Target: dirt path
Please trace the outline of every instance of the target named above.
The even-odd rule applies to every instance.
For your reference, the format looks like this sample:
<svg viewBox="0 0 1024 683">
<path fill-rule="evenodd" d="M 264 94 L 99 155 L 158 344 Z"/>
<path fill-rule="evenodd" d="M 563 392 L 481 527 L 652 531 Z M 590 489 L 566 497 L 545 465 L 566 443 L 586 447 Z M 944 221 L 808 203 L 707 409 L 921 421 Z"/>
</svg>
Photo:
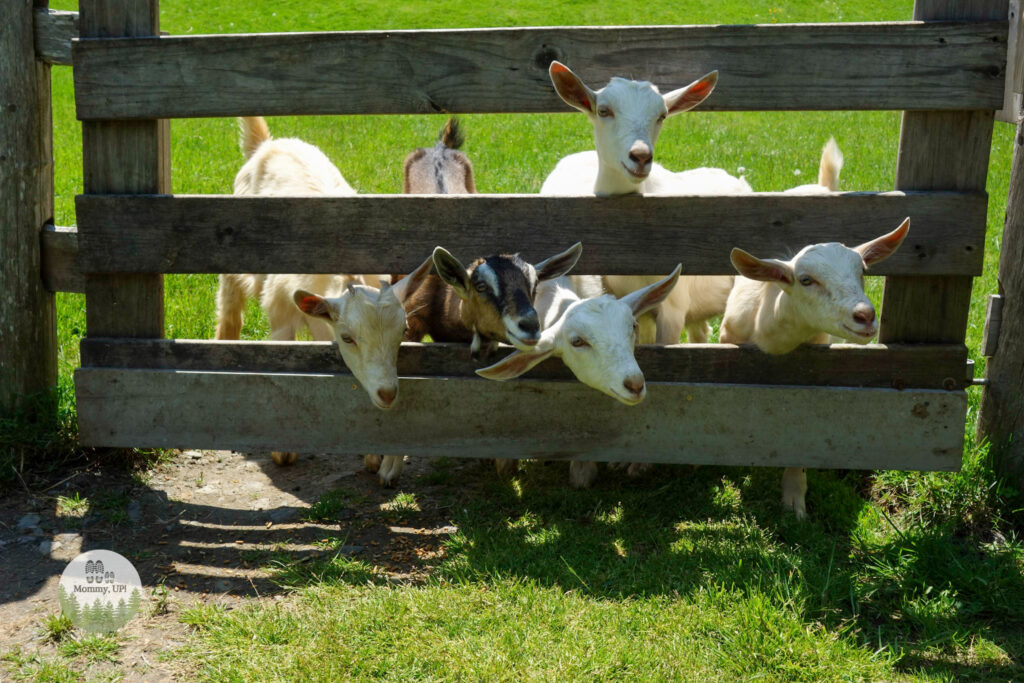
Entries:
<svg viewBox="0 0 1024 683">
<path fill-rule="evenodd" d="M 90 677 L 113 668 L 126 676 L 123 680 L 171 680 L 191 678 L 173 662 L 161 661 L 161 652 L 179 647 L 187 638 L 187 627 L 178 620 L 180 610 L 199 603 L 219 604 L 231 610 L 248 601 L 279 600 L 286 594 L 265 568 L 271 556 L 302 562 L 340 552 L 374 566 L 393 581 L 421 581 L 443 551 L 441 544 L 452 530 L 438 497 L 454 469 L 480 471 L 480 463 L 409 461 L 401 479 L 416 496 L 400 495 L 393 489 L 383 489 L 356 457 L 305 456 L 286 469 L 276 466 L 267 455 L 186 451 L 139 477 L 84 469 L 50 490 L 14 493 L 0 501 L 0 654 L 13 651 L 45 658 L 57 655 L 58 646 L 45 640 L 43 620 L 59 612 L 57 585 L 65 565 L 80 552 L 101 548 L 118 552 L 134 562 L 144 585 L 145 600 L 138 616 L 116 634 L 121 645 L 115 661 L 91 665 Z"/>
</svg>

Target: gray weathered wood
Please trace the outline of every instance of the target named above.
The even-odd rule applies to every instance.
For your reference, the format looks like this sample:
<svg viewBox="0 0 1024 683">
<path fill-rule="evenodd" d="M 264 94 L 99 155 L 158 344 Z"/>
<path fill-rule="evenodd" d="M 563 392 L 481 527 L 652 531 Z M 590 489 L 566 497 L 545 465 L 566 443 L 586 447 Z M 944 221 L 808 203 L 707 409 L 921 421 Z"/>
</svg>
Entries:
<svg viewBox="0 0 1024 683">
<path fill-rule="evenodd" d="M 987 357 L 994 356 L 997 352 L 1002 319 L 1002 314 L 1005 298 L 1001 295 L 988 295 L 985 320 L 982 338 L 981 355 Z"/>
<path fill-rule="evenodd" d="M 76 227 L 65 227 L 46 224 L 41 234 L 42 276 L 45 287 L 52 292 L 85 292 L 85 279 L 77 263 L 78 249 L 78 236 Z"/>
<path fill-rule="evenodd" d="M 161 193 L 170 191 L 169 130 L 167 121 L 92 121 L 83 123 L 84 188 L 86 192 Z M 161 337 L 164 329 L 163 282 L 160 275 L 127 273 L 115 275 L 86 277 L 87 333 L 102 336 Z M 94 37 L 155 35 L 158 31 L 158 0 L 81 0 L 80 32 L 82 36 Z"/>
<path fill-rule="evenodd" d="M 913 216 L 910 237 L 900 251 L 871 271 L 878 274 L 980 274 L 987 203 L 984 194 L 843 194 L 805 197 L 769 193 L 729 197 L 549 197 L 533 195 L 409 196 L 396 195 L 318 198 L 201 196 L 179 197 L 79 196 L 77 203 L 82 271 L 88 272 L 279 272 L 410 272 L 440 243 L 464 260 L 501 251 L 521 251 L 527 259 L 540 260 L 580 240 L 585 246 L 576 273 L 665 274 L 681 261 L 687 274 L 734 273 L 728 257 L 733 245 L 763 256 L 783 256 L 817 241 L 840 241 L 854 245 L 895 228 L 905 216 Z"/>
<path fill-rule="evenodd" d="M 56 324 L 54 295 L 45 288 L 41 275 L 40 230 L 53 214 L 53 177 L 50 66 L 36 60 L 33 30 L 34 0 L 12 0 L 4 4 L 3 18 L 0 22 L 0 415 L 6 414 L 20 404 L 22 396 L 44 391 L 56 385 Z"/>
<path fill-rule="evenodd" d="M 78 114 L 80 119 L 306 114 L 381 114 L 570 111 L 554 92 L 545 70 L 554 58 L 566 63 L 595 88 L 603 86 L 612 75 L 648 79 L 665 90 L 681 86 L 716 68 L 723 76 L 714 95 L 700 107 L 705 110 L 996 109 L 1002 107 L 1006 54 L 1007 27 L 1005 10 L 995 22 L 930 24 L 913 23 L 753 25 L 737 26 L 533 28 L 200 36 L 110 41 L 78 40 L 73 46 Z"/>
<path fill-rule="evenodd" d="M 72 65 L 71 43 L 73 39 L 78 37 L 78 12 L 51 10 L 44 7 L 36 9 L 34 20 L 35 50 L 38 58 L 51 65 Z"/>
<path fill-rule="evenodd" d="M 854 345 L 806 346 L 782 356 L 766 355 L 755 347 L 718 344 L 689 344 L 674 346 L 638 346 L 635 353 L 637 360 L 648 381 L 755 384 L 853 386 L 892 388 L 962 389 L 968 352 L 963 345 L 858 346 Z M 248 372 L 308 372 L 349 374 L 333 342 L 234 342 L 195 340 L 132 340 L 88 338 L 81 341 L 81 360 L 83 367 L 105 367 Z M 402 376 L 475 377 L 474 370 L 483 364 L 471 360 L 467 344 L 402 344 L 397 369 Z M 572 373 L 557 359 L 543 363 L 529 372 L 531 379 L 572 379 Z M 495 361 L 512 351 L 504 346 L 491 359 Z"/>
<path fill-rule="evenodd" d="M 994 342 L 998 344 L 997 353 L 987 360 L 986 371 L 987 383 L 983 390 L 979 412 L 978 437 L 991 443 L 994 454 L 1001 470 L 1012 477 L 1017 487 L 1024 485 L 1024 270 L 1021 266 L 1024 261 L 1024 120 L 1018 125 L 1001 248 L 998 281 L 1003 303 L 1000 330 Z"/>
<path fill-rule="evenodd" d="M 1007 56 L 1007 72 L 1004 87 L 1003 107 L 996 113 L 996 120 L 1016 124 L 1021 112 L 1022 92 L 1024 92 L 1024 23 L 1021 16 L 1021 10 L 1022 0 L 1009 0 Z"/>
<path fill-rule="evenodd" d="M 993 111 L 957 112 L 944 111 L 926 112 L 907 111 L 903 116 L 897 167 L 896 188 L 902 190 L 936 190 L 985 191 L 993 125 Z M 887 279 L 884 291 L 879 340 L 884 343 L 958 343 L 965 339 L 971 294 L 972 278 L 964 276 L 917 278 L 893 277 Z M 954 20 L 973 19 L 981 21 L 1007 16 L 1007 0 L 916 0 L 914 18 L 920 20 Z"/>
<path fill-rule="evenodd" d="M 81 422 L 80 437 L 83 445 L 252 449 L 261 448 L 342 454 L 377 453 L 472 457 L 530 457 L 675 463 L 943 470 L 959 468 L 966 400 L 964 391 L 946 391 L 651 383 L 645 402 L 628 407 L 576 382 L 521 380 L 502 384 L 480 379 L 401 379 L 396 407 L 386 412 L 375 408 L 359 385 L 346 376 L 319 374 L 256 374 L 83 368 L 76 372 L 77 402 Z"/>
</svg>

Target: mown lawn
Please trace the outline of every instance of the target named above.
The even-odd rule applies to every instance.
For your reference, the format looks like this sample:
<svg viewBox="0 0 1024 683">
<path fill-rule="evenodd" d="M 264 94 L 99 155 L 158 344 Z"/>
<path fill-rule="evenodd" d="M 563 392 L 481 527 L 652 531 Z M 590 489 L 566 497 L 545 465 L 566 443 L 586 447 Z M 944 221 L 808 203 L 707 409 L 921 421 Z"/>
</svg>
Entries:
<svg viewBox="0 0 1024 683">
<path fill-rule="evenodd" d="M 636 482 L 605 475 L 594 492 L 568 491 L 561 467 L 530 466 L 513 482 L 494 481 L 472 489 L 450 488 L 452 522 L 460 528 L 427 586 L 393 586 L 365 565 L 344 558 L 284 575 L 295 593 L 283 603 L 225 614 L 207 606 L 184 614 L 196 635 L 181 654 L 211 680 L 359 679 L 560 680 L 649 680 L 765 678 L 775 680 L 1007 680 L 1024 676 L 1024 597 L 1017 494 L 993 475 L 987 446 L 973 444 L 973 419 L 979 395 L 972 389 L 963 472 L 952 474 L 820 472 L 810 474 L 811 521 L 800 524 L 778 506 L 778 471 L 754 469 L 664 468 Z M 747 1 L 648 3 L 519 2 L 502 5 L 458 2 L 394 3 L 249 0 L 243 2 L 164 3 L 161 28 L 175 34 L 269 31 L 543 25 L 904 20 L 911 16 L 912 2 Z M 669 121 L 658 144 L 657 159 L 672 170 L 707 165 L 743 172 L 756 190 L 781 190 L 813 179 L 822 143 L 834 135 L 846 157 L 841 190 L 889 190 L 893 185 L 900 115 L 895 112 L 691 114 Z M 591 146 L 590 130 L 582 116 L 571 115 L 463 116 L 480 192 L 535 192 L 559 157 Z M 275 136 L 298 136 L 321 147 L 360 192 L 399 192 L 402 158 L 412 148 L 432 143 L 443 116 L 286 117 L 269 120 Z M 228 193 L 241 160 L 232 119 L 173 121 L 173 190 L 180 193 Z M 980 343 L 986 294 L 993 293 L 1014 129 L 996 124 L 988 185 L 990 203 L 985 275 L 975 283 L 967 345 L 981 372 Z M 70 70 L 54 69 L 58 224 L 74 224 L 73 197 L 81 188 L 80 127 L 75 123 Z M 209 339 L 213 334 L 215 275 L 166 278 L 167 336 Z M 83 296 L 59 295 L 62 407 L 72 417 L 70 378 L 85 329 Z M 267 331 L 257 308 L 250 306 L 243 337 L 258 339 Z M 76 3 L 53 0 L 53 8 L 74 9 Z M 880 299 L 880 283 L 873 282 L 872 299 Z"/>
</svg>

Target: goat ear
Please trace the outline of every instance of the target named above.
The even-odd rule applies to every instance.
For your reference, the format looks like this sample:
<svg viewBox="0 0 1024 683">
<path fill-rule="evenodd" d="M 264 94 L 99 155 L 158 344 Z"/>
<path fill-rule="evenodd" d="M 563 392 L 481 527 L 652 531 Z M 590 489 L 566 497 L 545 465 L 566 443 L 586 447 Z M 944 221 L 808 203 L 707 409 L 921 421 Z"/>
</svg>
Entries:
<svg viewBox="0 0 1024 683">
<path fill-rule="evenodd" d="M 678 264 L 672 273 L 664 279 L 626 295 L 621 300 L 629 305 L 634 316 L 639 316 L 662 302 L 674 288 L 681 272 L 681 264 Z"/>
<path fill-rule="evenodd" d="M 505 381 L 522 375 L 553 354 L 553 349 L 539 353 L 527 353 L 516 351 L 493 365 L 475 371 L 479 376 L 496 381 Z"/>
<path fill-rule="evenodd" d="M 585 113 L 591 114 L 595 111 L 596 103 L 596 93 L 586 86 L 568 67 L 557 61 L 553 61 L 549 67 L 549 75 L 557 93 L 567 104 Z"/>
<path fill-rule="evenodd" d="M 470 299 L 469 288 L 469 276 L 464 266 L 455 257 L 442 247 L 438 246 L 433 250 L 432 259 L 435 268 L 440 278 L 454 289 L 460 298 L 466 300 Z"/>
<path fill-rule="evenodd" d="M 304 290 L 296 290 L 293 295 L 293 299 L 297 307 L 304 313 L 312 317 L 322 319 L 329 322 L 336 319 L 336 313 L 330 301 L 322 297 Z"/>
<path fill-rule="evenodd" d="M 713 91 L 717 83 L 718 77 L 718 70 L 706 74 L 689 85 L 669 93 L 663 96 L 669 116 L 685 112 L 695 107 L 705 100 Z"/>
<path fill-rule="evenodd" d="M 566 274 L 575 266 L 582 253 L 582 242 L 578 242 L 566 250 L 539 263 L 534 266 L 537 273 L 538 280 L 547 280 L 556 278 Z"/>
<path fill-rule="evenodd" d="M 731 262 L 739 274 L 753 280 L 769 282 L 776 282 L 789 285 L 793 283 L 795 277 L 792 269 L 787 263 L 774 259 L 760 259 L 739 248 L 733 248 L 730 255 Z"/>
<path fill-rule="evenodd" d="M 391 289 L 398 299 L 400 303 L 404 305 L 406 301 L 419 287 L 430 272 L 433 262 L 433 258 L 429 257 L 411 273 L 392 285 Z"/>
<path fill-rule="evenodd" d="M 892 255 L 902 243 L 909 232 L 910 218 L 908 217 L 894 231 L 853 248 L 862 256 L 864 264 L 868 267 L 885 259 Z"/>
</svg>

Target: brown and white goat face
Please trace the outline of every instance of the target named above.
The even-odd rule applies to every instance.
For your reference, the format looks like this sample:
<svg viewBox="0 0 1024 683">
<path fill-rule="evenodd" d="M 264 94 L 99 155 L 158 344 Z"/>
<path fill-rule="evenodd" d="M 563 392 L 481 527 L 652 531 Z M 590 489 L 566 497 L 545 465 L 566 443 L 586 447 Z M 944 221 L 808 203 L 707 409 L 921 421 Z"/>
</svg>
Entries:
<svg viewBox="0 0 1024 683">
<path fill-rule="evenodd" d="M 577 261 L 582 251 L 581 243 L 577 243 L 565 251 L 534 265 L 525 261 L 517 254 L 505 254 L 476 259 L 468 270 L 453 256 L 441 247 L 434 250 L 434 264 L 439 276 L 448 284 L 463 301 L 463 323 L 474 332 L 474 356 L 478 351 L 482 340 L 504 341 L 521 350 L 531 348 L 539 342 L 541 329 L 538 315 L 534 307 L 537 286 L 540 281 L 556 278 L 568 273 Z"/>
<path fill-rule="evenodd" d="M 397 358 L 406 328 L 405 301 L 430 271 L 432 260 L 428 258 L 411 274 L 392 287 L 383 283 L 380 290 L 360 284 L 350 284 L 340 297 L 325 298 L 299 289 L 294 294 L 295 304 L 307 315 L 324 320 L 332 327 L 337 345 L 346 365 L 366 391 L 376 407 L 386 409 L 391 408 L 398 396 Z"/>
<path fill-rule="evenodd" d="M 878 331 L 875 308 L 864 292 L 864 274 L 866 269 L 892 255 L 902 243 L 909 230 L 909 217 L 896 230 L 853 248 L 837 243 L 824 243 L 807 246 L 789 261 L 756 258 L 741 250 L 735 248 L 730 258 L 740 274 L 751 279 L 771 282 L 780 288 L 789 299 L 788 308 L 808 328 L 861 344 L 869 343 Z"/>
<path fill-rule="evenodd" d="M 706 75 L 687 86 L 662 95 L 654 85 L 645 81 L 636 81 L 615 77 L 602 90 L 594 91 L 584 84 L 568 67 L 556 61 L 549 66 L 549 74 L 557 93 L 569 105 L 585 113 L 593 124 L 596 150 L 602 167 L 621 176 L 622 180 L 635 186 L 643 182 L 651 172 L 655 145 L 663 123 L 667 117 L 690 110 L 699 104 L 711 94 L 717 81 L 717 71 Z"/>
</svg>

